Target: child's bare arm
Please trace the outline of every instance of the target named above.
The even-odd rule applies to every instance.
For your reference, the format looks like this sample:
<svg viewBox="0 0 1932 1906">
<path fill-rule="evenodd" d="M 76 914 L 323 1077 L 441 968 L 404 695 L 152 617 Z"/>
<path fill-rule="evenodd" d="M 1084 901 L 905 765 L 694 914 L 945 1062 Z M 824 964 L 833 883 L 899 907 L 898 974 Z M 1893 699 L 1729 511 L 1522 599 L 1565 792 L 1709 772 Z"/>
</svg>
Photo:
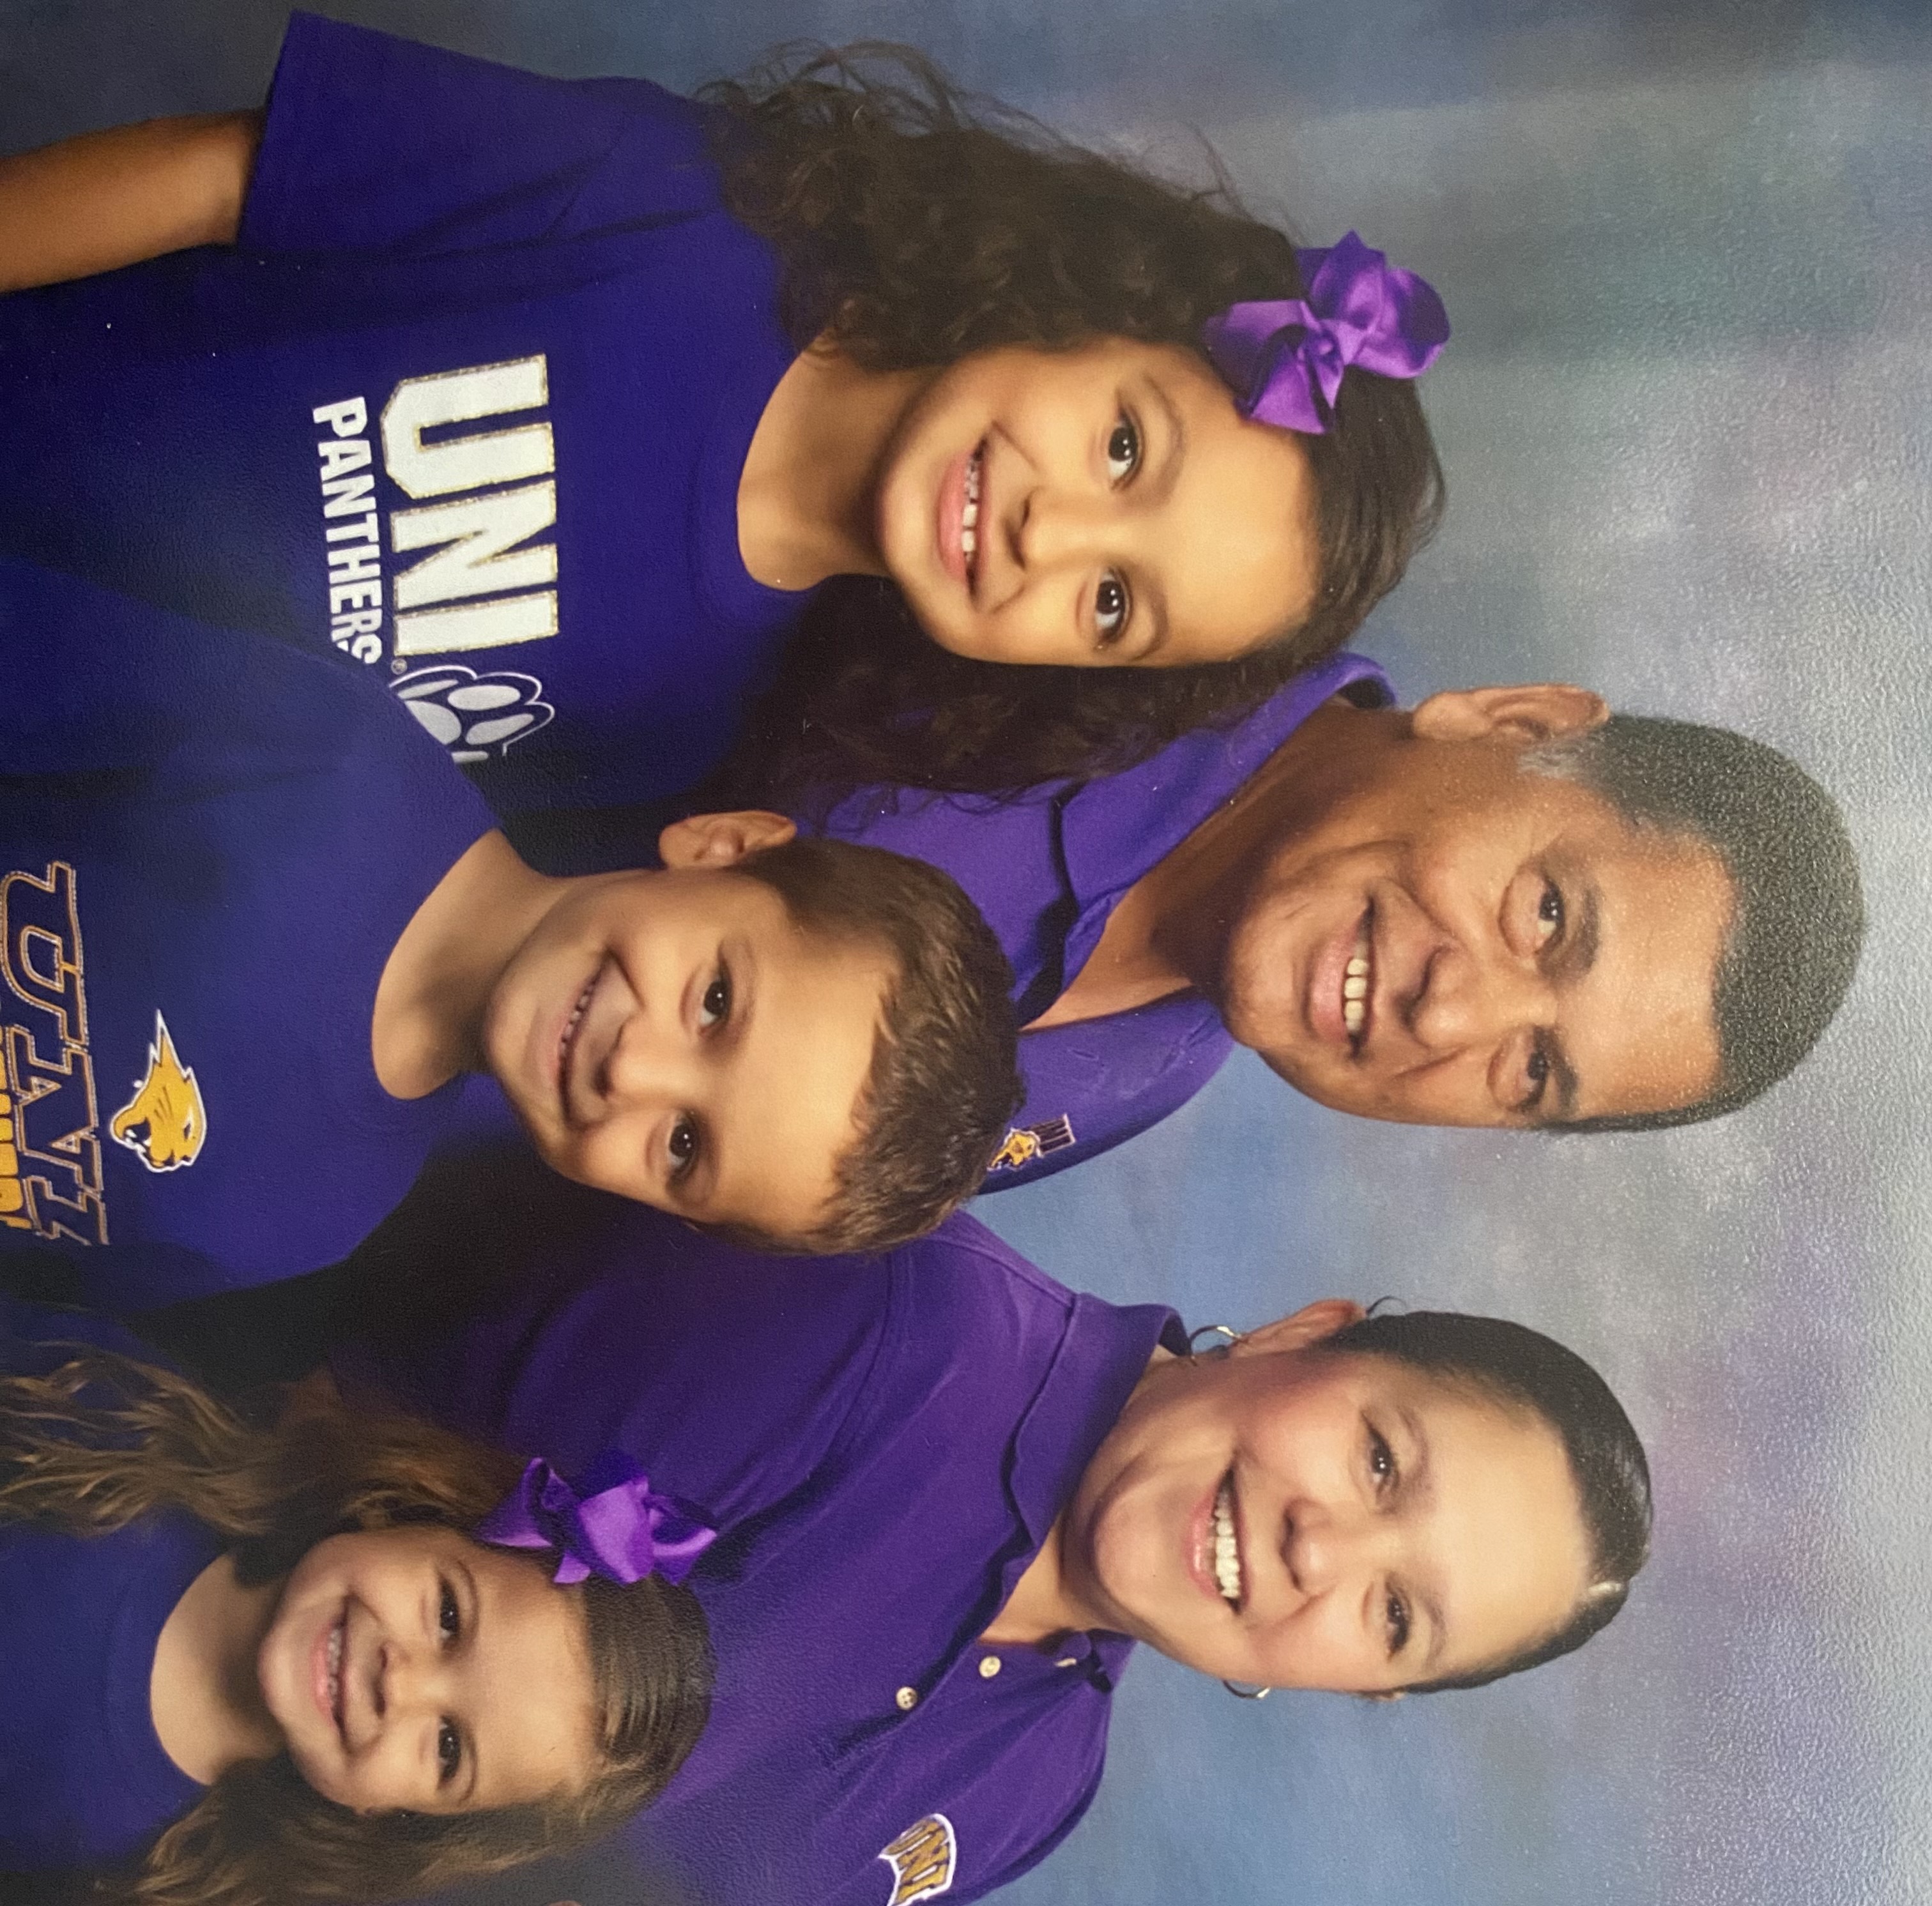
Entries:
<svg viewBox="0 0 1932 1906">
<path fill-rule="evenodd" d="M 82 135 L 55 145 L 0 160 L 0 292 L 86 276 L 191 246 L 233 241 L 261 133 L 260 113 L 242 112 L 158 119 Z"/>
</svg>

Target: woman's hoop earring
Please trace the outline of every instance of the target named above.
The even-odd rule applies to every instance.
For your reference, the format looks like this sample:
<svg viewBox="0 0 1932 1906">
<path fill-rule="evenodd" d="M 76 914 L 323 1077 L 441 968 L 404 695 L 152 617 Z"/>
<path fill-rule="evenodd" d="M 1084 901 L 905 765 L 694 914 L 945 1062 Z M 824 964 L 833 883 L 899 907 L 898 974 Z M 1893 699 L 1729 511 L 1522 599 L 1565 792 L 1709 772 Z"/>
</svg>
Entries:
<svg viewBox="0 0 1932 1906">
<path fill-rule="evenodd" d="M 1257 1701 L 1264 1699 L 1271 1691 L 1268 1686 L 1250 1686 L 1223 1678 L 1222 1684 L 1225 1690 L 1236 1698 L 1245 1701 Z"/>
<path fill-rule="evenodd" d="M 1218 1335 L 1226 1339 L 1227 1346 L 1231 1347 L 1242 1341 L 1243 1334 L 1224 1324 L 1216 1323 L 1200 1326 L 1190 1332 L 1187 1338 L 1188 1355 L 1191 1357 L 1194 1355 L 1196 1340 L 1204 1336 Z"/>
</svg>

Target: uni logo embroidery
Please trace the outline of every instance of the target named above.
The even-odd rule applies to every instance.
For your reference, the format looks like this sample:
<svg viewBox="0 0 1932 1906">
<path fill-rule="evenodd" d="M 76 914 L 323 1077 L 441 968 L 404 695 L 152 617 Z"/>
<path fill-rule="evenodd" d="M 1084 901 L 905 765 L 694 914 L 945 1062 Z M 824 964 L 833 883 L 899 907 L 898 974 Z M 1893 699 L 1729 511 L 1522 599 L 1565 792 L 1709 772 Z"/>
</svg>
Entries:
<svg viewBox="0 0 1932 1906">
<path fill-rule="evenodd" d="M 895 1881 L 886 1906 L 911 1906 L 913 1902 L 938 1896 L 949 1890 L 956 1867 L 956 1840 L 952 1825 L 945 1815 L 935 1813 L 922 1818 L 893 1839 L 877 1857 L 891 1867 Z"/>
<path fill-rule="evenodd" d="M 1062 1115 L 1029 1128 L 1010 1128 L 1003 1143 L 989 1164 L 988 1171 L 1019 1168 L 1037 1158 L 1073 1145 L 1076 1137 L 1068 1116 Z"/>
<path fill-rule="evenodd" d="M 149 1046 L 147 1070 L 128 1103 L 114 1114 L 110 1127 L 112 1139 L 136 1153 L 150 1171 L 160 1173 L 187 1167 L 198 1158 L 205 1142 L 206 1125 L 205 1107 L 193 1070 L 182 1065 L 162 1016 L 157 1011 L 155 1032 Z"/>
</svg>

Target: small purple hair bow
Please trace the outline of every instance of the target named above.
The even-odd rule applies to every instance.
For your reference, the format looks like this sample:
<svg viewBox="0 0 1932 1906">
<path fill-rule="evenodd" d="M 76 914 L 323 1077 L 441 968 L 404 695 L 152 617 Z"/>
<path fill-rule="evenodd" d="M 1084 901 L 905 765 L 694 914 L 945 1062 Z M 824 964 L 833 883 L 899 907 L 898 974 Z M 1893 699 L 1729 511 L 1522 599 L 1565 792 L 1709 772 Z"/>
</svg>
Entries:
<svg viewBox="0 0 1932 1906">
<path fill-rule="evenodd" d="M 562 1557 L 552 1579 L 564 1586 L 580 1582 L 593 1572 L 620 1584 L 632 1584 L 655 1572 L 674 1584 L 681 1583 L 717 1535 L 674 1498 L 652 1491 L 645 1473 L 620 1450 L 608 1452 L 592 1467 L 581 1494 L 541 1458 L 528 1463 L 515 1490 L 476 1527 L 476 1539 L 488 1545 L 522 1548 L 556 1548 Z"/>
<path fill-rule="evenodd" d="M 1239 302 L 1204 325 L 1202 339 L 1208 356 L 1234 391 L 1243 415 L 1279 427 L 1316 435 L 1324 433 L 1346 369 L 1352 365 L 1393 378 L 1414 379 L 1432 364 L 1450 334 L 1446 312 L 1436 292 L 1422 277 L 1388 265 L 1384 254 L 1367 247 L 1352 230 L 1333 247 L 1296 253 L 1307 294 L 1304 300 Z"/>
</svg>

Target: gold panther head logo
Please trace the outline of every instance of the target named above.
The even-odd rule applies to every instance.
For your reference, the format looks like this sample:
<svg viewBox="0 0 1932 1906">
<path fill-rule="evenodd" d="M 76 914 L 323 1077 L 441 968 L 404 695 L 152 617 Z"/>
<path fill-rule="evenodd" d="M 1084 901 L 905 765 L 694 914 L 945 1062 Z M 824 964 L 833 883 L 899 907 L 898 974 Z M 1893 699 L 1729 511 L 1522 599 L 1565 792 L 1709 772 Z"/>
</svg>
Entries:
<svg viewBox="0 0 1932 1906">
<path fill-rule="evenodd" d="M 206 1135 L 206 1113 L 194 1070 L 182 1065 L 163 1018 L 158 1011 L 154 1035 L 149 1045 L 147 1069 L 130 1101 L 114 1114 L 110 1128 L 113 1139 L 135 1152 L 152 1172 L 171 1171 L 191 1165 L 200 1155 Z"/>
<path fill-rule="evenodd" d="M 1070 1116 L 1062 1114 L 1032 1126 L 1010 1128 L 1002 1144 L 987 1167 L 989 1172 L 1018 1168 L 1072 1145 L 1077 1141 Z"/>
</svg>

